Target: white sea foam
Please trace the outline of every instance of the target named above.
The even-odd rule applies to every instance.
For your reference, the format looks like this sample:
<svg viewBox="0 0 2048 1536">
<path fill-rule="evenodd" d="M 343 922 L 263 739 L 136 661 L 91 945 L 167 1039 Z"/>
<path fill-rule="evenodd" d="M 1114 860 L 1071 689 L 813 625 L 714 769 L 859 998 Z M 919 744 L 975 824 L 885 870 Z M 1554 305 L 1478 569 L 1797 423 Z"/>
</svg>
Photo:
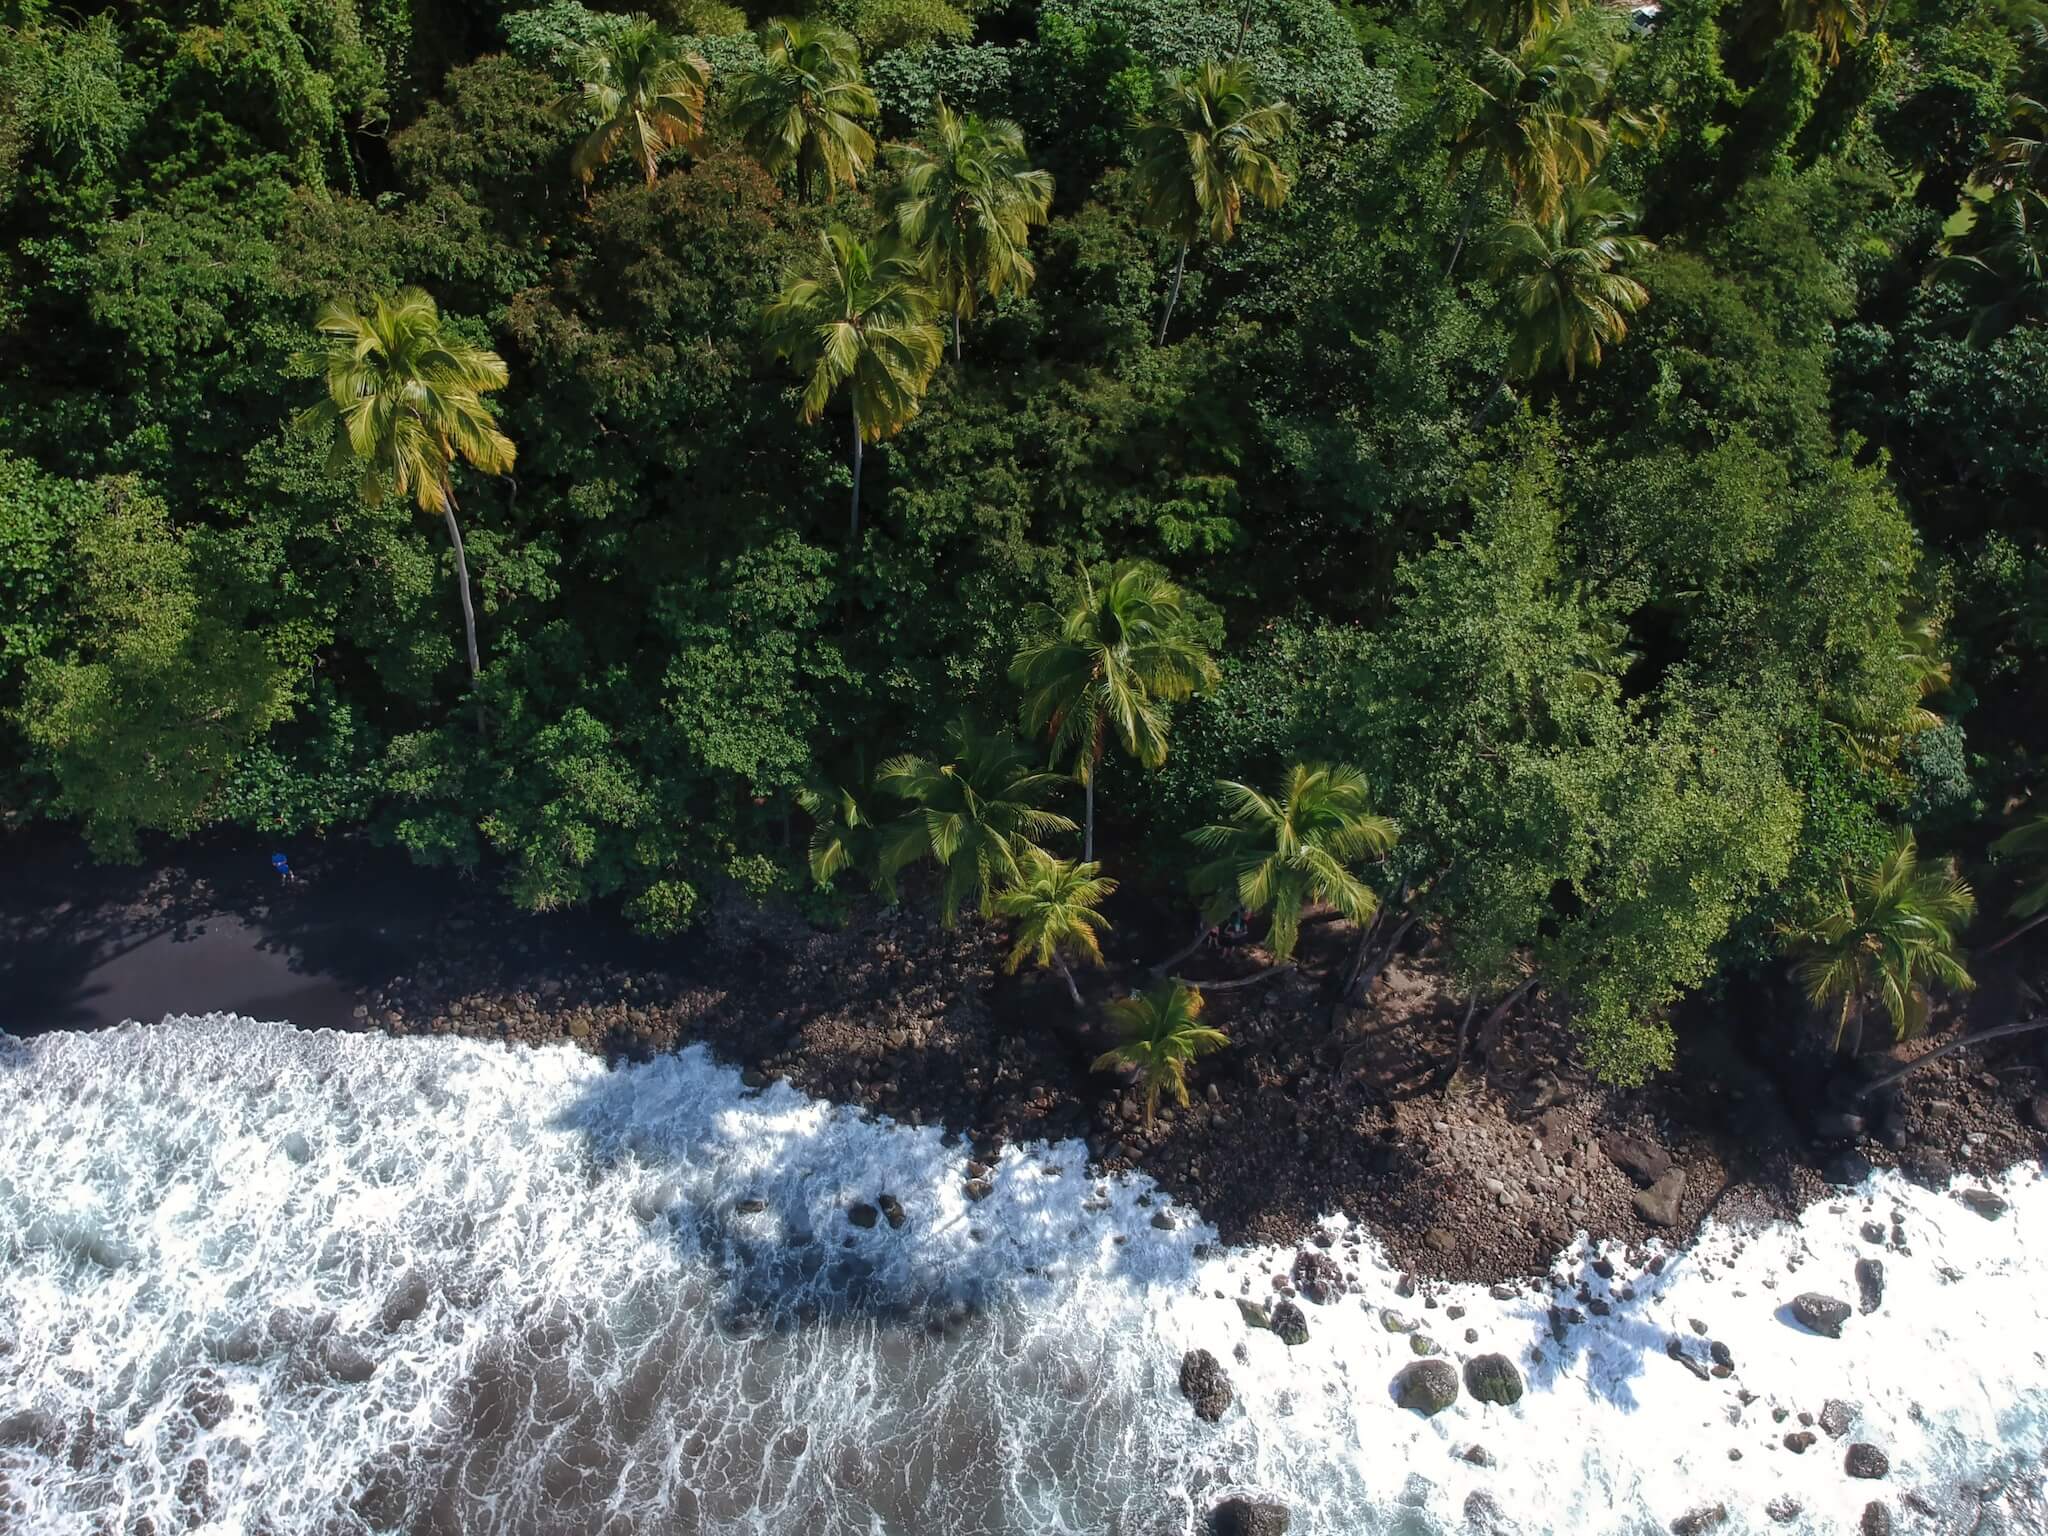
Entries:
<svg viewBox="0 0 2048 1536">
<path fill-rule="evenodd" d="M 216 1016 L 0 1047 L 0 1531 L 349 1532 L 1165 1533 L 1198 1530 L 1213 1503 L 1236 1492 L 1286 1501 L 1298 1532 L 1649 1531 L 1699 1506 L 1726 1504 L 1727 1530 L 1851 1531 L 1868 1499 L 1888 1500 L 1902 1530 L 2039 1530 L 2048 1412 L 2048 1182 L 2029 1168 L 2000 1184 L 2011 1210 L 1990 1222 L 1951 1198 L 1884 1177 L 1791 1225 L 1745 1234 L 1715 1226 L 1656 1273 L 1595 1275 L 1583 1246 L 1559 1259 L 1556 1290 L 1501 1300 L 1468 1286 L 1404 1300 L 1372 1243 L 1335 1229 L 1354 1293 L 1307 1312 L 1311 1339 L 1296 1349 L 1243 1325 L 1235 1297 L 1264 1296 L 1292 1253 L 1209 1251 L 1212 1233 L 1138 1182 L 1090 1180 L 1078 1145 L 1011 1149 L 979 1204 L 964 1195 L 965 1150 L 776 1088 L 754 1095 L 700 1050 L 613 1072 L 580 1051 L 325 1034 Z M 1530 1390 L 1513 1409 L 1460 1401 L 1427 1421 L 1394 1405 L 1388 1386 L 1413 1354 L 1380 1309 L 1414 1317 L 1454 1360 L 1498 1350 L 1521 1365 Z M 1886 1300 L 1834 1340 L 1805 1333 L 1783 1311 L 1805 1289 L 1856 1299 L 1855 1260 L 1883 1258 Z M 1183 1350 L 1209 1348 L 1234 1378 L 1238 1402 L 1215 1426 L 1198 1423 L 1175 1385 Z M 1858 1405 L 1854 1426 L 1796 1456 L 1780 1443 L 1830 1397 Z M 1704 1381 L 1665 1354 L 1673 1335 L 1704 1362 L 1710 1337 L 1733 1352 L 1733 1377 Z M 1552 1336 L 1548 1313 L 1584 1280 L 1611 1311 Z M 1843 1451 L 1854 1440 L 1883 1447 L 1892 1469 L 1880 1483 L 1847 1478 Z M 888 1192 L 908 1222 L 855 1229 L 845 1209 Z M 1858 1229 L 1897 1213 L 1910 1253 L 1872 1247 Z"/>
</svg>

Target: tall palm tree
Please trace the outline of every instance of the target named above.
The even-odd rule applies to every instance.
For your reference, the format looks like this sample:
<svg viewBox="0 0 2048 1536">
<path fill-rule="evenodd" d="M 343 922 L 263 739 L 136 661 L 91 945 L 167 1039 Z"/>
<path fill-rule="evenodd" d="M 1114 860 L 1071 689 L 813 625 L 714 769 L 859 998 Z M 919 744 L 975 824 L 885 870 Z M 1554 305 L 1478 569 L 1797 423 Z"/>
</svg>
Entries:
<svg viewBox="0 0 2048 1536">
<path fill-rule="evenodd" d="M 1123 1037 L 1121 1044 L 1100 1056 L 1092 1065 L 1096 1072 L 1129 1067 L 1139 1073 L 1144 1095 L 1145 1129 L 1151 1132 L 1162 1088 L 1169 1091 L 1183 1109 L 1190 1103 L 1186 1077 L 1188 1065 L 1197 1058 L 1228 1046 L 1230 1040 L 1219 1030 L 1199 1022 L 1204 1004 L 1200 992 L 1177 981 L 1168 981 L 1142 994 L 1120 999 L 1110 1005 L 1109 1015 Z"/>
<path fill-rule="evenodd" d="M 328 303 L 316 324 L 325 341 L 303 360 L 324 370 L 327 396 L 296 418 L 300 430 L 331 434 L 330 468 L 358 468 L 359 494 L 372 505 L 390 495 L 411 496 L 423 512 L 442 514 L 453 549 L 472 687 L 481 673 L 476 622 L 453 481 L 458 458 L 488 474 L 508 474 L 516 458 L 515 445 L 500 429 L 481 396 L 508 384 L 507 364 L 495 353 L 472 345 L 443 328 L 434 300 L 419 288 L 405 288 L 392 297 L 378 297 L 366 314 L 344 299 Z"/>
<path fill-rule="evenodd" d="M 1603 347 L 1617 345 L 1626 335 L 1628 318 L 1649 302 L 1648 290 L 1620 269 L 1651 251 L 1651 242 L 1633 232 L 1635 216 L 1610 189 L 1596 180 L 1567 191 L 1549 215 L 1513 218 L 1498 231 L 1493 241 L 1494 269 L 1508 282 L 1516 316 L 1508 373 L 1524 379 L 1557 370 L 1574 379 L 1578 366 L 1599 366 Z"/>
<path fill-rule="evenodd" d="M 1476 156 L 1480 168 L 1465 205 L 1447 272 L 1455 269 L 1478 205 L 1498 178 L 1504 178 L 1517 204 L 1535 219 L 1550 215 L 1568 188 L 1590 179 L 1606 155 L 1613 135 L 1598 111 L 1607 97 L 1616 47 L 1597 11 L 1556 23 L 1539 21 L 1513 43 L 1481 49 L 1468 80 L 1479 105 L 1452 140 L 1451 173 L 1456 177 Z"/>
<path fill-rule="evenodd" d="M 997 890 L 1018 883 L 1027 854 L 1041 837 L 1074 830 L 1074 822 L 1038 804 L 1062 781 L 1058 775 L 1032 769 L 1023 750 L 1009 737 L 982 734 L 964 717 L 947 726 L 943 759 L 906 754 L 885 761 L 877 775 L 878 786 L 911 803 L 910 811 L 884 829 L 880 856 L 884 878 L 891 878 L 921 858 L 931 858 L 941 868 L 942 923 L 951 928 L 970 895 L 984 916 L 992 915 Z"/>
<path fill-rule="evenodd" d="M 1049 734 L 1054 766 L 1067 762 L 1086 789 L 1083 860 L 1093 860 L 1096 770 L 1112 738 L 1145 768 L 1157 769 L 1167 759 L 1168 705 L 1214 686 L 1220 674 L 1205 645 L 1192 631 L 1179 588 L 1140 562 L 1124 562 L 1099 587 L 1084 568 L 1077 597 L 1064 611 L 1042 606 L 1037 609 L 1035 631 L 1014 658 L 1009 677 L 1023 691 L 1022 718 L 1028 735 Z"/>
<path fill-rule="evenodd" d="M 801 409 L 806 423 L 818 421 L 835 393 L 843 388 L 850 399 L 852 423 L 851 534 L 859 536 L 863 445 L 893 435 L 918 414 L 923 394 L 943 354 L 943 337 L 933 319 L 936 301 L 913 257 L 895 248 L 872 244 L 837 224 L 820 236 L 821 256 L 808 271 L 789 273 L 779 294 L 765 307 L 763 320 L 776 354 L 793 362 L 806 377 Z"/>
<path fill-rule="evenodd" d="M 1313 900 L 1327 903 L 1356 923 L 1369 920 L 1378 901 L 1373 891 L 1351 866 L 1389 851 L 1399 835 L 1395 822 L 1373 813 L 1364 774 L 1350 766 L 1313 763 L 1290 768 L 1277 794 L 1270 797 L 1246 785 L 1226 780 L 1219 785 L 1230 820 L 1190 832 L 1189 840 L 1215 856 L 1192 876 L 1196 890 L 1205 894 L 1207 915 L 1215 922 L 1239 905 L 1251 914 L 1272 914 L 1267 947 L 1276 961 L 1286 962 L 1293 953 L 1304 908 Z"/>
<path fill-rule="evenodd" d="M 577 86 L 555 104 L 556 116 L 574 122 L 594 112 L 600 121 L 578 145 L 572 158 L 572 170 L 587 187 L 600 167 L 625 145 L 650 187 L 656 182 L 659 157 L 668 149 L 695 145 L 704 134 L 708 63 L 649 21 L 632 21 L 610 40 L 589 50 L 579 62 Z"/>
<path fill-rule="evenodd" d="M 1836 1009 L 1835 1049 L 1860 1047 L 1863 1011 L 1874 1002 L 1886 1010 L 1895 1040 L 1909 1038 L 1924 1030 L 1928 1009 L 1927 987 L 1937 983 L 1963 990 L 1975 985 L 1962 962 L 1957 940 L 1975 912 L 1975 897 L 1949 861 L 1922 869 L 1912 831 L 1901 829 L 1891 850 L 1869 868 L 1842 873 L 1839 901 L 1819 921 L 1786 934 L 1798 957 L 1791 973 L 1815 1006 Z"/>
<path fill-rule="evenodd" d="M 757 32 L 762 63 L 732 80 L 726 109 L 728 119 L 755 158 L 773 175 L 794 167 L 800 199 L 808 201 L 815 181 L 822 184 L 829 198 L 840 183 L 853 187 L 875 156 L 874 140 L 862 123 L 879 115 L 875 93 L 863 82 L 857 42 L 849 32 L 818 20 L 777 17 Z"/>
<path fill-rule="evenodd" d="M 1948 253 L 1936 262 L 1932 275 L 1958 281 L 1977 306 L 1967 333 L 1972 345 L 1987 346 L 2022 322 L 2048 323 L 2048 193 L 2022 187 L 1998 191 L 1988 198 L 1971 199 L 1976 218 L 1969 230 L 1949 241 Z"/>
<path fill-rule="evenodd" d="M 1572 0 L 1465 0 L 1458 10 L 1468 32 L 1494 46 L 1510 43 L 1540 27 L 1554 27 L 1571 17 Z"/>
<path fill-rule="evenodd" d="M 1117 881 L 1101 877 L 1099 864 L 1061 860 L 1033 846 L 1023 850 L 1017 880 L 995 899 L 994 912 L 1016 922 L 1014 943 L 1005 967 L 1013 975 L 1027 957 L 1040 967 L 1054 970 L 1064 983 L 1077 1010 L 1085 1006 L 1066 957 L 1099 966 L 1104 964 L 1097 935 L 1109 925 L 1097 908 L 1117 887 Z"/>
<path fill-rule="evenodd" d="M 1998 951 L 2032 929 L 2048 922 L 2048 813 L 2042 813 L 2003 835 L 1991 845 L 1994 852 L 2003 857 L 2025 859 L 2031 864 L 2025 885 L 2008 910 L 2011 917 L 2022 920 L 2018 927 L 1985 949 L 1986 954 Z"/>
<path fill-rule="evenodd" d="M 1146 205 L 1146 219 L 1179 243 L 1173 282 L 1157 338 L 1162 346 L 1181 285 L 1188 248 L 1204 235 L 1222 245 L 1235 238 L 1247 196 L 1269 208 L 1278 208 L 1288 196 L 1291 178 L 1273 154 L 1295 120 L 1289 105 L 1264 99 L 1242 59 L 1223 63 L 1207 62 L 1191 74 L 1176 72 L 1162 80 L 1155 114 L 1134 126 L 1139 158 L 1134 175 Z"/>
<path fill-rule="evenodd" d="M 919 255 L 942 304 L 951 313 L 956 363 L 963 320 L 973 315 L 978 297 L 998 298 L 1007 291 L 1027 292 L 1036 275 L 1029 247 L 1030 229 L 1047 221 L 1053 186 L 1051 175 L 1028 167 L 1022 130 L 1013 122 L 956 114 L 940 99 L 927 140 L 895 147 L 891 152 L 900 178 L 886 214 L 902 242 Z"/>
</svg>

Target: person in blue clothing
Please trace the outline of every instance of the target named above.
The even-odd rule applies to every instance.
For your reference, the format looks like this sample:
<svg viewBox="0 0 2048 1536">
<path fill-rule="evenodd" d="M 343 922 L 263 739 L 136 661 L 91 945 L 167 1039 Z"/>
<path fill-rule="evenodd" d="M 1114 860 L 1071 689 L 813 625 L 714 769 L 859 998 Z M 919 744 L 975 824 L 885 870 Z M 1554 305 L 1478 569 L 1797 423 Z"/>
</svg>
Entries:
<svg viewBox="0 0 2048 1536">
<path fill-rule="evenodd" d="M 286 855 L 280 851 L 273 853 L 270 857 L 271 865 L 278 875 L 282 883 L 288 884 L 294 882 L 295 878 Z"/>
</svg>

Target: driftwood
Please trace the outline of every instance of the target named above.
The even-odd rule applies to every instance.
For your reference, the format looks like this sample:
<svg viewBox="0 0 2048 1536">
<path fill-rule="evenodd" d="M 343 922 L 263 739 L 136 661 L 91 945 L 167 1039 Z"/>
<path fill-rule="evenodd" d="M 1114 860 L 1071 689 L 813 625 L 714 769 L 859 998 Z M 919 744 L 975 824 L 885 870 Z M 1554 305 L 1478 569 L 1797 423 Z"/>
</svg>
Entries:
<svg viewBox="0 0 2048 1536">
<path fill-rule="evenodd" d="M 1957 1038 L 1894 1070 L 1884 1074 L 1858 1087 L 1850 1097 L 1850 1103 L 1857 1103 L 1895 1084 L 1923 1066 L 1968 1046 L 2048 1028 L 2048 1013 L 2034 1018 L 2007 1024 Z"/>
<path fill-rule="evenodd" d="M 1196 991 L 1206 993 L 1230 990 L 1259 984 L 1296 969 L 1295 963 L 1291 961 L 1284 964 L 1268 968 L 1247 977 L 1215 982 L 1204 982 L 1177 976 L 1168 978 L 1176 983 Z"/>
<path fill-rule="evenodd" d="M 1204 920 L 1199 922 L 1194 937 L 1186 947 L 1149 968 L 1155 976 L 1163 976 L 1173 968 L 1192 956 L 1200 949 L 1213 930 L 1213 926 Z"/>
</svg>

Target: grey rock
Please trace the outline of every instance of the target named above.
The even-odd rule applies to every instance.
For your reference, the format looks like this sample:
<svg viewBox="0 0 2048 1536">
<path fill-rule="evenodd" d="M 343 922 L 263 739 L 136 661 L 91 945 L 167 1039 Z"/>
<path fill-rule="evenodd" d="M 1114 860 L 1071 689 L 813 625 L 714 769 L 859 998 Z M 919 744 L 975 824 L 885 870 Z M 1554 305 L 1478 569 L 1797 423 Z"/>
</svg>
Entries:
<svg viewBox="0 0 2048 1536">
<path fill-rule="evenodd" d="M 1496 1458 L 1483 1446 L 1475 1443 L 1465 1447 L 1456 1453 L 1460 1458 L 1469 1464 L 1485 1468 L 1491 1468 L 1497 1465 Z"/>
<path fill-rule="evenodd" d="M 1504 1406 L 1512 1405 L 1522 1398 L 1525 1388 L 1520 1372 L 1510 1358 L 1498 1353 L 1476 1356 L 1464 1366 L 1464 1381 L 1467 1392 L 1478 1402 Z"/>
<path fill-rule="evenodd" d="M 847 1212 L 848 1221 L 857 1227 L 864 1229 L 873 1229 L 880 1219 L 880 1212 L 875 1206 L 862 1202 L 851 1206 Z"/>
<path fill-rule="evenodd" d="M 1802 1454 L 1816 1442 L 1818 1438 L 1811 1430 L 1802 1430 L 1787 1434 L 1783 1441 L 1785 1448 L 1797 1454 Z"/>
<path fill-rule="evenodd" d="M 1887 1476 L 1889 1471 L 1889 1458 L 1877 1447 L 1864 1442 L 1856 1442 L 1849 1446 L 1844 1459 L 1844 1469 L 1849 1477 L 1870 1480 L 1881 1479 Z"/>
<path fill-rule="evenodd" d="M 1711 1340 L 1709 1348 L 1710 1357 L 1716 1365 L 1732 1371 L 1734 1367 L 1732 1352 L 1724 1342 Z"/>
<path fill-rule="evenodd" d="M 1345 1294 L 1347 1288 L 1341 1266 L 1327 1254 L 1311 1250 L 1304 1250 L 1298 1253 L 1291 1270 L 1293 1282 L 1300 1294 L 1312 1304 L 1329 1305 Z"/>
<path fill-rule="evenodd" d="M 1394 1378 L 1392 1389 L 1395 1400 L 1402 1407 L 1430 1417 L 1451 1406 L 1458 1396 L 1458 1372 L 1450 1363 L 1439 1358 L 1417 1360 L 1404 1367 Z"/>
<path fill-rule="evenodd" d="M 900 1202 L 893 1194 L 884 1193 L 878 1196 L 877 1203 L 884 1217 L 892 1229 L 900 1229 L 906 1224 L 907 1216 Z"/>
<path fill-rule="evenodd" d="M 1234 1400 L 1234 1392 L 1229 1377 L 1215 1357 L 1208 1350 L 1196 1349 L 1184 1353 L 1179 1375 L 1179 1389 L 1192 1404 L 1198 1418 L 1206 1422 L 1217 1422 Z"/>
<path fill-rule="evenodd" d="M 1889 1509 L 1882 1502 L 1872 1501 L 1865 1506 L 1860 1521 L 1861 1536 L 1892 1536 L 1893 1524 Z"/>
<path fill-rule="evenodd" d="M 1274 1307 L 1271 1316 L 1271 1328 L 1288 1346 L 1298 1346 L 1308 1342 L 1309 1334 L 1305 1317 L 1300 1307 L 1290 1300 L 1283 1300 Z"/>
<path fill-rule="evenodd" d="M 1237 1303 L 1242 1318 L 1246 1325 L 1255 1329 L 1268 1330 L 1272 1329 L 1272 1319 L 1266 1308 L 1255 1302 L 1239 1298 Z"/>
<path fill-rule="evenodd" d="M 1210 1513 L 1209 1526 L 1213 1536 L 1286 1536 L 1291 1524 L 1291 1515 L 1286 1506 L 1276 1502 L 1231 1498 L 1217 1505 Z"/>
<path fill-rule="evenodd" d="M 1417 1356 L 1426 1357 L 1442 1354 L 1441 1348 L 1434 1340 L 1421 1333 L 1416 1333 L 1409 1336 L 1411 1352 Z"/>
<path fill-rule="evenodd" d="M 1766 1514 L 1777 1523 L 1789 1523 L 1797 1518 L 1802 1512 L 1803 1507 L 1799 1501 L 1788 1496 L 1780 1495 L 1769 1502 L 1766 1506 Z"/>
<path fill-rule="evenodd" d="M 1853 1405 L 1838 1399 L 1829 1399 L 1824 1404 L 1818 1418 L 1819 1427 L 1832 1439 L 1841 1439 L 1858 1416 L 1859 1410 Z"/>
<path fill-rule="evenodd" d="M 1686 1171 L 1681 1168 L 1673 1168 L 1647 1189 L 1637 1191 L 1633 1198 L 1634 1209 L 1646 1222 L 1665 1227 L 1675 1227 L 1680 1219 L 1680 1207 L 1686 1184 Z"/>
<path fill-rule="evenodd" d="M 1847 1302 L 1816 1292 L 1807 1292 L 1795 1297 L 1791 1304 L 1792 1315 L 1802 1326 L 1819 1335 L 1840 1339 L 1843 1326 L 1853 1313 Z"/>
<path fill-rule="evenodd" d="M 1381 1326 L 1387 1333 L 1402 1334 L 1412 1333 L 1419 1325 L 1416 1321 L 1390 1309 L 1382 1309 L 1379 1315 Z"/>
<path fill-rule="evenodd" d="M 1874 1312 L 1882 1305 L 1885 1289 L 1885 1273 L 1882 1261 L 1875 1258 L 1864 1258 L 1858 1260 L 1855 1266 L 1855 1273 L 1859 1294 L 1859 1312 L 1864 1315 Z"/>
<path fill-rule="evenodd" d="M 1609 1159 L 1643 1187 L 1653 1186 L 1672 1169 L 1671 1156 L 1664 1148 L 1642 1137 L 1612 1133 L 1602 1139 L 1602 1147 Z"/>
<path fill-rule="evenodd" d="M 1674 1536 L 1701 1536 L 1723 1525 L 1729 1516 L 1726 1507 L 1723 1503 L 1694 1509 L 1672 1521 L 1670 1529 Z"/>
<path fill-rule="evenodd" d="M 1987 1220 L 1997 1220 L 2008 1210 L 2007 1202 L 2001 1197 L 1987 1189 L 1971 1188 L 1960 1191 L 1957 1197 L 1966 1207 Z"/>
</svg>

